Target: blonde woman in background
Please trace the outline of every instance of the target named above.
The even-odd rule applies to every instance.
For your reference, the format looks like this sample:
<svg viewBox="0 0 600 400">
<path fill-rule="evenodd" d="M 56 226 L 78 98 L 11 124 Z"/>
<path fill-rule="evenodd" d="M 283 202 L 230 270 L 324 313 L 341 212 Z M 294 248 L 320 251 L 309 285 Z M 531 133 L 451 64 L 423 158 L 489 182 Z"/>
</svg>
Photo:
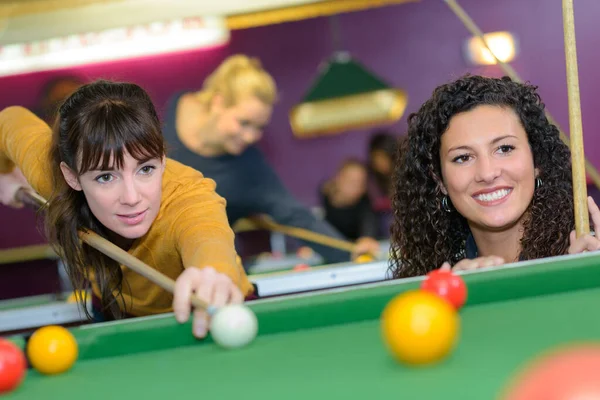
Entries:
<svg viewBox="0 0 600 400">
<path fill-rule="evenodd" d="M 233 55 L 225 60 L 205 81 L 200 91 L 178 94 L 169 105 L 165 119 L 164 135 L 171 148 L 170 157 L 200 171 L 206 176 L 216 181 L 218 193 L 226 199 L 228 220 L 232 226 L 239 219 L 259 214 L 267 214 L 280 224 L 303 228 L 337 238 L 342 238 L 341 234 L 328 224 L 318 219 L 288 191 L 256 145 L 262 137 L 265 126 L 269 123 L 277 95 L 276 85 L 270 74 L 263 69 L 259 61 L 242 55 Z M 339 250 L 310 243 L 304 243 L 317 251 L 328 263 L 350 261 L 350 254 Z M 359 238 L 355 256 L 362 253 L 379 253 L 379 243 L 371 238 Z"/>
</svg>

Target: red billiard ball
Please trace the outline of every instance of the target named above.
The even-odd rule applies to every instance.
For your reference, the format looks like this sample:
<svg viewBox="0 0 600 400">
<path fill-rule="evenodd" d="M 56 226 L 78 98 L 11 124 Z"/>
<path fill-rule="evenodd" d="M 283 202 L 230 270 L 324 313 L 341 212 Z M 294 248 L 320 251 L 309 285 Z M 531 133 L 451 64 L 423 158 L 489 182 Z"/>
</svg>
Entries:
<svg viewBox="0 0 600 400">
<path fill-rule="evenodd" d="M 296 264 L 298 265 L 294 266 L 293 271 L 303 271 L 310 270 L 310 266 L 309 266 L 306 264 Z"/>
<path fill-rule="evenodd" d="M 11 342 L 5 339 L 0 338 L 0 395 L 14 390 L 20 385 L 25 375 L 27 364 L 24 353 L 21 349 Z"/>
<path fill-rule="evenodd" d="M 457 311 L 465 304 L 467 297 L 467 288 L 463 280 L 460 276 L 453 274 L 452 271 L 444 269 L 440 269 L 429 272 L 421 285 L 421 289 L 432 292 L 443 298 L 452 304 Z"/>
<path fill-rule="evenodd" d="M 534 399 L 555 400 L 600 399 L 600 379 L 598 379 L 598 372 L 600 368 L 600 345 L 596 343 L 573 343 L 556 348 L 537 356 L 526 364 L 524 368 L 518 370 L 508 382 L 499 399 L 504 400 L 530 400 Z"/>
</svg>

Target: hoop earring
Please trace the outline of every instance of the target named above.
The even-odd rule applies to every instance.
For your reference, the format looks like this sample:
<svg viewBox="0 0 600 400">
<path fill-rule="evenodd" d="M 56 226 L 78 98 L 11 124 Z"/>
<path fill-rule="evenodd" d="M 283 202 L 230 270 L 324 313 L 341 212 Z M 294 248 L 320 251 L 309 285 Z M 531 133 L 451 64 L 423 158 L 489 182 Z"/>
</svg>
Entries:
<svg viewBox="0 0 600 400">
<path fill-rule="evenodd" d="M 543 184 L 543 182 L 541 178 L 537 177 L 536 179 L 535 177 L 535 189 L 536 189 L 540 188 Z"/>
<path fill-rule="evenodd" d="M 442 198 L 441 202 L 441 206 L 443 210 L 449 213 L 452 211 L 449 205 L 449 199 L 447 195 L 444 195 Z"/>
</svg>

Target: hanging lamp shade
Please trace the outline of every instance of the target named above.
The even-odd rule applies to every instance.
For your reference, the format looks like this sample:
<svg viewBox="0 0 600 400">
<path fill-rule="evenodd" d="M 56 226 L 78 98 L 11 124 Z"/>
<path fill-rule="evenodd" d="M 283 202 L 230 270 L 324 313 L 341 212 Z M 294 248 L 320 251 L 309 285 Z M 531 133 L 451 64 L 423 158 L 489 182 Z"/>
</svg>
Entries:
<svg viewBox="0 0 600 400">
<path fill-rule="evenodd" d="M 294 107 L 290 113 L 290 123 L 295 136 L 302 137 L 310 137 L 338 133 L 347 130 L 368 127 L 397 121 L 404 113 L 407 103 L 407 95 L 403 90 L 391 87 L 374 75 L 344 52 L 338 52 L 326 65 L 301 103 Z"/>
</svg>

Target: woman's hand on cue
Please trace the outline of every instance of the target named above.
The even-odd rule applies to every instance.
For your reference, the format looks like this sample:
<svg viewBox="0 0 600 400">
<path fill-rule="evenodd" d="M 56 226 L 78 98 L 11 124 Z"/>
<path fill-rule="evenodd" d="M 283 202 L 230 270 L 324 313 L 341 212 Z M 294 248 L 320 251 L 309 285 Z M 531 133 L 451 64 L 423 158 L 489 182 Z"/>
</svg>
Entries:
<svg viewBox="0 0 600 400">
<path fill-rule="evenodd" d="M 8 173 L 0 174 L 0 204 L 14 208 L 22 208 L 23 204 L 17 200 L 16 195 L 21 188 L 26 188 L 31 189 L 31 187 L 21 172 L 18 168 L 14 168 L 12 172 Z"/>
<path fill-rule="evenodd" d="M 354 250 L 351 255 L 352 259 L 356 259 L 359 256 L 363 254 L 368 254 L 376 258 L 379 257 L 381 251 L 379 242 L 371 237 L 360 237 L 357 241 L 354 247 Z"/>
<path fill-rule="evenodd" d="M 570 233 L 570 245 L 568 251 L 569 254 L 576 254 L 591 251 L 595 251 L 600 249 L 600 240 L 592 234 L 587 234 L 577 238 L 575 230 Z M 589 212 L 594 229 L 598 226 L 600 226 L 600 210 L 592 198 L 589 195 L 587 199 Z"/>
<path fill-rule="evenodd" d="M 473 259 L 464 259 L 458 262 L 452 269 L 454 271 L 466 271 L 473 270 L 485 267 L 498 266 L 504 264 L 505 260 L 501 257 L 495 256 L 487 256 L 485 257 L 480 257 Z M 441 269 L 450 269 L 450 264 L 446 262 L 442 265 Z"/>
<path fill-rule="evenodd" d="M 218 272 L 212 267 L 199 268 L 193 267 L 189 267 L 176 279 L 173 305 L 175 316 L 178 322 L 183 323 L 188 320 L 192 308 L 191 297 L 194 293 L 201 300 L 216 307 L 220 307 L 232 303 L 242 303 L 244 299 L 243 294 L 228 276 Z M 205 309 L 195 309 L 193 317 L 193 332 L 194 336 L 201 338 L 205 337 L 208 331 L 209 323 L 209 317 Z"/>
</svg>

